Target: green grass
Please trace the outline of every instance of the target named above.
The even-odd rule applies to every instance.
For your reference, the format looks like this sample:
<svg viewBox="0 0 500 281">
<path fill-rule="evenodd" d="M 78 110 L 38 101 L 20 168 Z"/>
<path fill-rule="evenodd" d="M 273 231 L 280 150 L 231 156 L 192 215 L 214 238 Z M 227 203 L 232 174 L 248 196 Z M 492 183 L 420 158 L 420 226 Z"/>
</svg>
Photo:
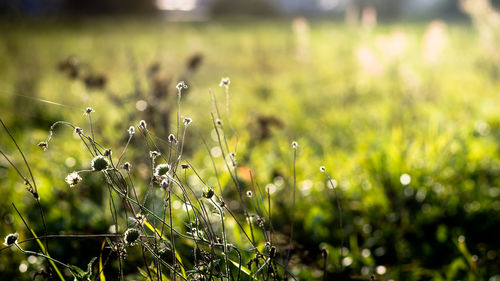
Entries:
<svg viewBox="0 0 500 281">
<path fill-rule="evenodd" d="M 326 21 L 312 21 L 310 27 L 308 58 L 296 57 L 296 40 L 290 21 L 219 21 L 204 23 L 171 23 L 160 20 L 100 19 L 74 22 L 45 22 L 3 23 L 0 41 L 0 116 L 13 132 L 34 168 L 51 233 L 105 233 L 112 221 L 105 199 L 108 193 L 100 188 L 98 176 L 85 176 L 83 186 L 70 190 L 63 179 L 70 171 L 89 168 L 90 159 L 69 129 L 58 129 L 48 152 L 40 151 L 35 144 L 45 139 L 50 124 L 61 119 L 89 130 L 83 111 L 88 106 L 94 108 L 95 128 L 104 143 L 118 153 L 126 142 L 127 128 L 138 123 L 145 115 L 135 109 L 133 74 L 130 64 L 131 53 L 136 61 L 141 89 L 149 91 L 145 71 L 153 61 L 161 61 L 164 74 L 174 77 L 170 87 L 174 88 L 187 58 L 194 53 L 203 54 L 203 64 L 188 82 L 191 91 L 182 100 L 181 116 L 190 116 L 212 147 L 216 146 L 211 128 L 209 88 L 215 92 L 221 112 L 225 116 L 225 93 L 218 85 L 221 77 L 229 76 L 231 80 L 229 91 L 233 125 L 238 134 L 238 160 L 240 166 L 250 167 L 261 187 L 271 184 L 277 188 L 272 195 L 273 220 L 281 246 L 288 245 L 287 228 L 290 224 L 293 152 L 290 145 L 294 139 L 300 144 L 297 159 L 297 200 L 294 231 L 296 244 L 291 267 L 300 280 L 319 279 L 322 275 L 321 247 L 329 250 L 327 268 L 331 277 L 338 273 L 340 236 L 335 198 L 319 168 L 323 164 L 339 185 L 348 254 L 343 272 L 351 277 L 369 278 L 379 265 L 388 269 L 379 280 L 486 280 L 500 273 L 500 243 L 492 232 L 499 223 L 500 154 L 499 149 L 500 128 L 498 64 L 481 47 L 473 27 L 456 23 L 447 26 L 447 45 L 438 64 L 426 63 L 422 55 L 422 39 L 427 25 L 420 23 L 386 24 L 369 31 Z M 0 203 L 1 236 L 17 230 L 23 239 L 30 237 L 9 205 L 12 200 L 25 212 L 38 236 L 43 232 L 38 216 L 15 173 L 1 159 L 0 180 L 3 199 Z M 81 82 L 69 80 L 57 70 L 57 63 L 73 54 L 109 78 L 106 90 L 87 90 Z M 51 241 L 51 256 L 82 266 L 99 253 L 102 241 L 62 241 L 64 248 Z M 215 186 L 211 162 L 194 129 L 188 137 L 187 152 L 201 174 Z M 26 258 L 16 251 L 0 251 L 0 274 L 19 280 L 30 280 L 29 274 L 18 272 L 19 263 Z M 372 47 L 384 70 L 380 75 L 373 75 L 361 68 L 356 56 L 360 46 Z M 400 57 L 390 60 L 391 51 L 379 48 L 379 42 L 394 32 L 405 32 L 407 47 Z M 147 176 L 147 150 L 140 141 L 134 141 L 130 158 L 142 159 L 137 174 Z M 259 116 L 272 116 L 281 122 L 267 139 L 260 140 Z M 8 138 L 1 133 L 1 149 L 18 158 Z M 237 245 L 241 234 L 233 225 L 228 241 Z M 124 104 L 118 107 L 110 101 L 107 90 L 115 94 Z M 228 190 L 232 188 L 229 175 L 221 175 L 221 183 Z M 400 176 L 406 173 L 412 177 L 408 187 L 400 184 Z M 181 245 L 179 252 L 187 260 L 190 254 L 188 245 Z M 150 130 L 165 138 L 169 133 L 156 126 Z M 31 273 L 41 268 L 39 262 L 28 265 Z M 168 100 L 156 102 L 165 106 L 176 101 L 172 95 Z M 63 106 L 50 104 L 26 96 L 56 102 Z M 126 274 L 138 274 L 135 268 L 127 268 Z M 478 255 L 477 267 L 471 260 L 471 255 Z M 223 171 L 223 161 L 218 157 L 217 166 Z M 465 244 L 457 242 L 460 235 L 465 237 Z M 181 228 L 184 217 L 174 223 Z M 229 142 L 233 148 L 236 140 L 233 136 Z M 92 249 L 82 254 L 79 249 Z"/>
</svg>

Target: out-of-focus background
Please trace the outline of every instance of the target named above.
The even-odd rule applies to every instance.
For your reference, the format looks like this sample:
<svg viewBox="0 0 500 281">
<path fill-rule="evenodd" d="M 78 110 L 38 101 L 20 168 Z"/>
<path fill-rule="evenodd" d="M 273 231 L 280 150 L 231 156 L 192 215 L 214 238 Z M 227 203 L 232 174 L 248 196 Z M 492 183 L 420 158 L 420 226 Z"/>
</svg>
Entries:
<svg viewBox="0 0 500 281">
<path fill-rule="evenodd" d="M 222 77 L 230 77 L 229 94 L 230 122 L 238 137 L 238 160 L 244 186 L 250 185 L 248 170 L 252 170 L 255 180 L 272 194 L 273 223 L 283 237 L 288 237 L 291 223 L 292 150 L 289 143 L 297 139 L 297 198 L 291 271 L 301 280 L 321 280 L 323 265 L 321 249 L 328 249 L 327 272 L 355 280 L 369 280 L 373 273 L 377 280 L 498 280 L 500 276 L 500 241 L 497 236 L 500 223 L 500 57 L 500 1 L 474 0 L 162 0 L 152 1 L 112 0 L 1 0 L 0 5 L 0 115 L 31 163 L 50 233 L 109 233 L 111 218 L 101 177 L 88 174 L 81 185 L 71 189 L 63 180 L 70 171 L 88 169 L 91 158 L 69 129 L 57 130 L 47 152 L 36 146 L 46 138 L 51 124 L 62 119 L 89 130 L 84 108 L 92 106 L 94 127 L 98 140 L 118 153 L 127 141 L 127 128 L 144 118 L 155 135 L 166 138 L 175 126 L 176 83 L 184 79 L 190 88 L 182 97 L 182 115 L 192 118 L 216 160 L 222 161 L 211 121 L 212 102 L 208 91 L 214 92 L 222 112 L 226 114 L 226 91 L 218 85 Z M 31 237 L 10 202 L 14 202 L 39 235 L 43 230 L 36 204 L 4 157 L 0 161 L 0 237 L 18 231 L 22 240 Z M 42 258 L 7 249 L 0 252 L 0 280 L 29 280 L 48 265 Z M 99 254 L 102 240 L 51 239 L 51 256 L 84 267 L 90 258 Z M 212 163 L 195 129 L 186 137 L 186 154 L 201 173 L 215 186 Z M 127 157 L 136 161 L 134 174 L 148 185 L 148 151 L 140 137 L 134 139 Z M 341 201 L 344 227 L 344 257 L 340 255 L 341 232 L 338 226 L 339 215 L 333 193 L 319 168 L 322 164 L 332 176 Z M 0 147 L 21 168 L 24 162 L 2 129 Z M 141 278 L 135 267 L 125 269 L 128 281 Z M 221 179 L 224 186 L 231 186 L 228 174 Z"/>
</svg>

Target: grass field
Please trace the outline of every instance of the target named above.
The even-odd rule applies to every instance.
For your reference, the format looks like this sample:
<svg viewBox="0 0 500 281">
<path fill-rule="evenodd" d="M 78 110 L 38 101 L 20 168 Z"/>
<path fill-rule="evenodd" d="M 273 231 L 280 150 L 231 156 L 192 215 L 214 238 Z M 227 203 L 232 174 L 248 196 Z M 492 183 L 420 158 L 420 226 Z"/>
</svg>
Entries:
<svg viewBox="0 0 500 281">
<path fill-rule="evenodd" d="M 235 188 L 222 157 L 210 113 L 216 113 L 209 92 L 214 93 L 224 123 L 230 152 L 236 152 L 240 182 L 244 190 L 252 189 L 249 170 L 262 190 L 271 192 L 271 220 L 275 230 L 273 243 L 278 249 L 278 260 L 286 259 L 292 217 L 294 224 L 293 240 L 289 270 L 300 280 L 319 280 L 324 277 L 322 249 L 327 249 L 326 266 L 327 280 L 369 280 L 372 273 L 379 280 L 497 280 L 500 275 L 500 243 L 494 234 L 500 222 L 500 118 L 498 96 L 500 92 L 500 65 L 482 44 L 475 29 L 467 23 L 436 24 L 429 32 L 428 23 L 383 24 L 372 28 L 351 27 L 328 21 L 255 20 L 173 23 L 155 19 L 98 19 L 73 22 L 3 22 L 0 40 L 0 115 L 27 156 L 37 182 L 49 234 L 87 234 L 110 233 L 113 220 L 109 207 L 109 194 L 100 176 L 94 173 L 82 175 L 84 181 L 72 189 L 63 180 L 71 171 L 88 169 L 92 158 L 70 129 L 57 129 L 47 151 L 42 151 L 36 144 L 45 140 L 52 122 L 64 120 L 90 131 L 84 108 L 91 106 L 95 137 L 118 157 L 128 138 L 127 129 L 146 119 L 152 132 L 163 140 L 176 130 L 176 83 L 184 79 L 189 87 L 181 102 L 181 117 L 191 117 L 194 121 L 185 138 L 185 155 L 197 172 L 218 192 L 217 181 L 210 157 L 199 135 L 204 137 L 218 167 L 221 186 L 230 206 L 236 197 Z M 18 231 L 20 241 L 31 237 L 10 202 L 15 203 L 38 235 L 44 232 L 37 207 L 13 168 L 2 158 L 0 162 L 0 185 L 3 199 L 0 203 L 1 236 Z M 91 257 L 99 256 L 103 239 L 76 239 L 58 238 L 49 241 L 51 256 L 84 269 Z M 31 280 L 34 273 L 50 266 L 43 258 L 26 256 L 17 249 L 0 251 L 0 274 L 10 280 Z M 138 192 L 145 195 L 150 179 L 149 150 L 138 132 L 124 158 L 133 163 Z M 105 77 L 105 87 L 69 77 L 63 62 L 73 54 L 80 62 L 80 74 L 87 77 Z M 130 250 L 123 270 L 127 281 L 142 277 L 136 267 L 144 268 L 138 247 Z M 249 249 L 233 219 L 227 218 L 228 241 L 241 249 Z M 22 168 L 22 160 L 8 136 L 2 131 L 0 149 Z M 176 247 L 185 263 L 192 265 L 192 240 L 179 238 Z M 182 233 L 187 219 L 180 201 L 173 199 L 174 225 Z M 343 230 L 339 229 L 339 216 L 334 193 L 319 166 L 323 166 L 334 179 L 342 210 Z M 113 256 L 104 271 L 108 280 L 117 280 L 118 262 Z M 292 207 L 294 152 L 291 142 L 298 141 L 296 164 L 296 206 Z M 230 77 L 228 115 L 225 88 L 218 87 L 222 77 Z M 185 180 L 202 192 L 196 177 L 190 174 Z M 265 236 L 257 233 L 258 248 L 264 249 Z M 119 219 L 122 232 L 129 219 L 124 216 Z M 34 242 L 24 244 L 26 249 L 39 250 Z M 254 256 L 244 253 L 244 265 Z M 156 192 L 161 205 L 163 195 Z M 155 72 L 154 63 L 162 67 Z"/>
</svg>

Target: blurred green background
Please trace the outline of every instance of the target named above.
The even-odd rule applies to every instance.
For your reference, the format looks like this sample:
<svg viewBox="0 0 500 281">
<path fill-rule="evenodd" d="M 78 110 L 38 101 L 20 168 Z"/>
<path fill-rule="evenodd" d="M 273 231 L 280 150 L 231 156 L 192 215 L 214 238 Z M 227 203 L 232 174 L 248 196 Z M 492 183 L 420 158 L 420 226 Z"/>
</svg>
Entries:
<svg viewBox="0 0 500 281">
<path fill-rule="evenodd" d="M 293 153 L 290 144 L 295 139 L 299 144 L 297 159 L 297 203 L 295 215 L 294 246 L 291 267 L 300 280 L 319 280 L 322 275 L 321 247 L 328 249 L 328 271 L 332 277 L 367 281 L 373 273 L 378 280 L 496 280 L 500 277 L 500 243 L 497 237 L 500 220 L 500 54 L 500 15 L 485 1 L 462 1 L 463 14 L 452 20 L 376 20 L 376 6 L 359 5 L 359 16 L 348 18 L 349 6 L 331 12 L 333 20 L 324 16 L 325 11 L 320 9 L 319 16 L 297 17 L 292 13 L 275 17 L 205 18 L 206 14 L 176 13 L 151 16 L 78 17 L 72 20 L 41 17 L 3 19 L 0 24 L 0 115 L 25 153 L 35 174 L 50 233 L 107 233 L 112 222 L 107 203 L 108 194 L 99 175 L 89 174 L 78 187 L 69 188 L 63 179 L 69 172 L 88 168 L 91 158 L 69 128 L 57 129 L 46 153 L 36 146 L 47 137 L 50 124 L 62 119 L 89 130 L 84 110 L 88 105 L 94 109 L 93 122 L 98 140 L 118 153 L 126 143 L 128 127 L 145 118 L 155 134 L 164 138 L 175 128 L 175 84 L 185 79 L 190 89 L 182 98 L 181 116 L 192 117 L 197 129 L 190 130 L 186 139 L 187 155 L 202 176 L 216 186 L 212 165 L 197 130 L 205 137 L 212 154 L 222 170 L 224 163 L 217 148 L 210 113 L 213 109 L 209 91 L 213 91 L 223 114 L 238 135 L 238 162 L 243 175 L 250 168 L 260 186 L 272 191 L 273 220 L 282 247 L 286 246 L 290 223 Z M 22 240 L 30 237 L 10 203 L 15 203 L 40 236 L 43 232 L 36 205 L 15 172 L 2 157 L 0 161 L 0 237 L 18 231 Z M 50 241 L 51 256 L 84 267 L 90 258 L 99 254 L 102 239 L 60 239 Z M 41 258 L 26 256 L 16 250 L 0 251 L 0 274 L 2 280 L 29 280 L 47 265 Z M 125 158 L 134 163 L 134 174 L 143 188 L 148 184 L 148 148 L 137 134 Z M 334 196 L 319 168 L 323 164 L 335 181 L 342 205 L 346 247 L 342 274 L 339 267 L 341 236 Z M 21 168 L 24 163 L 3 129 L 0 138 L 1 149 Z M 229 89 L 231 121 L 225 113 L 226 95 L 218 82 L 227 75 L 232 80 Z M 125 268 L 129 280 L 140 278 L 135 267 Z M 231 185 L 229 175 L 221 175 L 221 182 L 225 188 Z M 195 19 L 188 22 L 171 21 L 183 17 Z M 184 256 L 189 257 L 188 245 L 184 245 Z M 238 244 L 236 233 L 229 241 Z M 231 134 L 230 143 L 235 145 L 236 137 Z M 445 15 L 459 13 L 457 7 Z M 180 226 L 185 218 L 179 217 L 176 224 Z M 250 186 L 249 180 L 242 179 L 244 186 Z M 25 246 L 36 251 L 36 244 Z M 138 258 L 130 253 L 131 263 Z"/>
</svg>

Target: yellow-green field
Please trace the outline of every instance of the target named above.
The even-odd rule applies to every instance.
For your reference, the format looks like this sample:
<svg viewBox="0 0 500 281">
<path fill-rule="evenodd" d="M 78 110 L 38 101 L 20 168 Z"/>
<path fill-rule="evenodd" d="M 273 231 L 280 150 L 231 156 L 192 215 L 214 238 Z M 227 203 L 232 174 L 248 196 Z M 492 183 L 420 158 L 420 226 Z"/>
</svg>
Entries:
<svg viewBox="0 0 500 281">
<path fill-rule="evenodd" d="M 47 138 L 51 124 L 62 119 L 91 132 L 85 107 L 93 107 L 92 122 L 96 141 L 113 151 L 113 161 L 117 160 L 128 139 L 127 129 L 145 118 L 159 148 L 167 152 L 166 137 L 177 130 L 177 82 L 185 79 L 189 90 L 182 94 L 180 116 L 194 119 L 185 136 L 184 155 L 202 179 L 220 195 L 220 190 L 246 231 L 251 231 L 239 207 L 236 185 L 226 167 L 234 174 L 243 191 L 254 190 L 254 199 L 244 200 L 251 215 L 271 203 L 271 219 L 265 217 L 265 227 L 274 226 L 272 244 L 278 248 L 277 267 L 281 275 L 287 254 L 292 217 L 295 224 L 289 270 L 299 280 L 325 280 L 369 280 L 373 273 L 377 280 L 497 280 L 500 275 L 500 241 L 494 236 L 500 222 L 500 63 L 479 38 L 476 29 L 466 23 L 435 23 L 429 32 L 428 23 L 383 24 L 373 28 L 350 27 L 329 21 L 255 20 L 173 23 L 157 19 L 137 20 L 119 18 L 64 22 L 2 22 L 0 36 L 0 116 L 15 138 L 34 172 L 49 234 L 110 234 L 114 219 L 110 211 L 108 186 L 100 173 L 81 173 L 83 181 L 71 189 L 63 179 L 72 171 L 89 169 L 92 157 L 70 127 L 57 127 L 46 152 L 36 145 Z M 45 234 L 36 202 L 5 158 L 0 158 L 0 236 L 18 231 L 20 241 L 32 237 L 11 205 L 13 201 L 38 236 Z M 99 257 L 103 238 L 56 238 L 48 240 L 50 256 L 84 269 L 92 257 Z M 9 280 L 31 280 L 35 272 L 52 267 L 44 258 L 26 255 L 13 248 L 0 251 L 0 275 Z M 148 141 L 137 128 L 123 160 L 132 162 L 132 172 L 139 197 L 146 196 L 151 175 Z M 232 216 L 226 215 L 227 241 L 242 250 L 244 266 L 255 256 Z M 222 140 L 222 152 L 236 152 L 237 168 L 225 165 L 210 114 L 217 115 L 210 92 L 215 95 L 227 140 L 227 148 Z M 130 248 L 122 270 L 127 281 L 140 279 L 147 266 L 143 263 L 140 247 Z M 89 87 L 80 79 L 67 78 L 71 68 L 62 66 L 71 55 L 79 59 L 79 77 L 105 77 L 105 87 Z M 12 141 L 2 128 L 0 149 L 27 175 L 25 167 Z M 171 198 L 174 229 L 187 234 L 187 216 L 179 199 Z M 193 241 L 177 236 L 176 247 L 187 269 L 193 269 Z M 119 266 L 116 255 L 111 255 L 103 272 L 108 280 L 118 280 Z M 182 180 L 200 196 L 204 185 L 190 169 Z M 339 216 L 335 196 L 320 166 L 334 179 L 342 210 L 343 229 L 339 229 Z M 296 204 L 293 212 L 294 167 L 292 141 L 298 141 L 296 164 Z M 265 254 L 266 234 L 255 233 L 256 246 Z M 121 234 L 131 222 L 123 211 L 118 220 Z M 154 184 L 157 205 L 165 201 L 164 191 Z M 219 84 L 222 77 L 230 77 L 228 96 Z M 35 242 L 22 243 L 25 250 L 40 251 Z M 198 66 L 186 66 L 188 60 L 202 59 Z M 325 271 L 321 248 L 328 251 Z M 208 149 L 212 155 L 219 174 L 215 174 Z M 259 202 L 257 183 L 264 196 Z M 68 281 L 72 274 L 61 269 Z M 156 72 L 151 69 L 154 64 L 162 66 Z M 165 278 L 173 277 L 165 267 Z M 266 189 L 271 192 L 268 203 Z"/>
</svg>

